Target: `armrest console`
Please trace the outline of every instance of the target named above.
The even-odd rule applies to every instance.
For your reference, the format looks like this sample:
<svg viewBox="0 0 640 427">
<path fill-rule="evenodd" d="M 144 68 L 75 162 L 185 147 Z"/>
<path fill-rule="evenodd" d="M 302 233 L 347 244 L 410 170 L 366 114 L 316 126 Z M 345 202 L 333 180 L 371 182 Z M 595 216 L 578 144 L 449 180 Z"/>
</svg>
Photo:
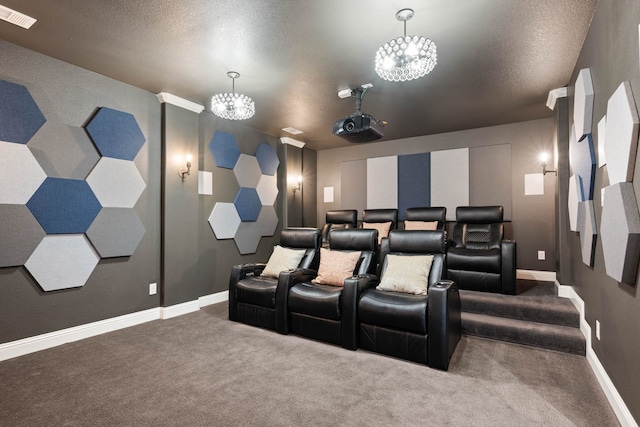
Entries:
<svg viewBox="0 0 640 427">
<path fill-rule="evenodd" d="M 454 351 L 461 336 L 461 315 L 459 291 L 454 281 L 442 280 L 429 287 L 428 294 L 427 317 L 428 315 L 428 350 L 429 366 L 447 371 L 450 358 Z"/>
</svg>

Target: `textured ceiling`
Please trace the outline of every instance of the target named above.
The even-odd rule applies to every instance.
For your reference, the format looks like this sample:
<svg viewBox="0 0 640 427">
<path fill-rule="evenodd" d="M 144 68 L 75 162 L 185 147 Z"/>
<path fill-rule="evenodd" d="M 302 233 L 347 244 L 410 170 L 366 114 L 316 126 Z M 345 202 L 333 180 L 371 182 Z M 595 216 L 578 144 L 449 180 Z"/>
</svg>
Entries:
<svg viewBox="0 0 640 427">
<path fill-rule="evenodd" d="M 231 80 L 225 75 L 230 69 L 240 73 L 235 90 L 254 98 L 257 115 L 245 122 L 250 127 L 275 136 L 292 136 L 280 130 L 290 125 L 305 132 L 295 137 L 316 150 L 350 144 L 330 133 L 333 122 L 356 111 L 354 99 L 339 99 L 336 91 L 370 82 L 375 86 L 365 94 L 362 110 L 387 123 L 384 140 L 388 140 L 510 123 L 552 116 L 545 106 L 548 90 L 567 85 L 596 7 L 598 0 L 431 0 L 226 0 L 67 0 L 63 2 L 43 0 L 0 0 L 0 4 L 39 19 L 29 31 L 0 20 L 0 38 L 152 92 L 168 92 L 210 108 L 212 94 L 231 91 Z M 432 73 L 411 82 L 392 83 L 381 80 L 373 69 L 374 54 L 381 44 L 403 34 L 403 23 L 395 19 L 395 13 L 406 6 L 415 9 L 415 16 L 407 24 L 407 33 L 430 37 L 438 47 L 438 63 Z"/>
</svg>

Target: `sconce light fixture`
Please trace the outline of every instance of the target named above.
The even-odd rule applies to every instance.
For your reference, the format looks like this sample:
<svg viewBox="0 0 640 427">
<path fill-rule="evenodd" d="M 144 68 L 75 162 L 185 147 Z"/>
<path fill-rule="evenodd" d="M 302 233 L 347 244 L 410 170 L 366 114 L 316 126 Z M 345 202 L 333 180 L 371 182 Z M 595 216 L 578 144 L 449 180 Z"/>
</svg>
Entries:
<svg viewBox="0 0 640 427">
<path fill-rule="evenodd" d="M 186 175 L 190 175 L 190 173 L 192 157 L 189 153 L 185 156 L 186 158 L 186 168 L 180 168 L 178 172 L 180 178 L 184 181 Z"/>
<path fill-rule="evenodd" d="M 544 176 L 548 173 L 553 173 L 557 175 L 557 171 L 555 170 L 548 170 L 546 169 L 547 165 L 547 161 L 550 155 L 546 152 L 542 152 L 539 156 L 542 166 L 542 172 Z"/>
<path fill-rule="evenodd" d="M 294 194 L 295 196 L 296 191 L 300 191 L 301 190 L 302 180 L 302 176 L 299 175 L 297 178 L 297 186 L 292 188 Z"/>
</svg>

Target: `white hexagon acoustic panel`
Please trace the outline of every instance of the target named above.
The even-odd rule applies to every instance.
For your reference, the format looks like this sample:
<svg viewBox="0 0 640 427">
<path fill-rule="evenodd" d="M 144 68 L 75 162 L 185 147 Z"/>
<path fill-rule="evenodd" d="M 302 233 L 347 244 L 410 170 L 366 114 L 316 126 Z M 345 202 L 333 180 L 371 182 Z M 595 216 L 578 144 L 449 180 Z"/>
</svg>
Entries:
<svg viewBox="0 0 640 427">
<path fill-rule="evenodd" d="M 274 204 L 276 200 L 277 196 L 279 192 L 277 186 L 277 176 L 263 175 L 260 178 L 260 179 L 256 188 L 259 198 L 263 206 L 264 205 L 269 206 Z"/>
<path fill-rule="evenodd" d="M 607 160 L 609 180 L 611 184 L 628 181 L 632 181 L 634 172 L 638 140 L 638 132 L 639 120 L 632 91 L 629 82 L 624 81 L 616 90 L 608 101 L 606 118 L 605 155 Z"/>
<path fill-rule="evenodd" d="M 40 166 L 38 162 L 26 145 L 0 141 L 0 203 L 5 204 L 26 204 L 46 178 L 46 174 Z"/>
<path fill-rule="evenodd" d="M 208 219 L 208 221 L 217 239 L 221 240 L 224 239 L 233 239 L 241 222 L 240 217 L 234 204 L 232 203 L 216 203 Z"/>
<path fill-rule="evenodd" d="M 640 258 L 640 216 L 632 183 L 622 182 L 605 188 L 604 204 L 602 211 L 600 232 L 602 243 L 606 274 L 620 282 L 630 284 L 635 284 Z"/>
<path fill-rule="evenodd" d="M 593 112 L 594 90 L 591 77 L 590 68 L 581 69 L 575 82 L 574 103 L 574 121 L 577 141 L 581 141 L 585 135 L 591 133 Z"/>
<path fill-rule="evenodd" d="M 88 176 L 86 180 L 90 186 L 103 207 L 128 208 L 133 207 L 144 190 L 146 185 L 133 161 L 102 157 L 98 163 Z"/>
<path fill-rule="evenodd" d="M 261 176 L 261 172 L 259 164 L 256 157 L 244 154 L 241 154 L 233 170 L 240 187 L 256 188 Z"/>
<path fill-rule="evenodd" d="M 597 143 L 598 149 L 598 167 L 600 168 L 606 165 L 605 145 L 606 137 L 606 114 L 598 123 L 597 127 L 598 131 L 598 139 Z"/>
<path fill-rule="evenodd" d="M 572 175 L 569 180 L 568 203 L 568 208 L 570 231 L 578 231 L 578 223 L 579 203 L 584 200 L 582 193 L 582 188 L 579 175 Z"/>
<path fill-rule="evenodd" d="M 593 200 L 588 200 L 579 203 L 578 225 L 578 229 L 580 236 L 582 259 L 583 263 L 593 268 L 596 238 L 597 233 L 595 215 Z"/>
<path fill-rule="evenodd" d="M 99 257 L 85 235 L 49 235 L 44 238 L 24 265 L 45 292 L 70 288 L 82 287 L 86 282 L 98 263 Z"/>
</svg>

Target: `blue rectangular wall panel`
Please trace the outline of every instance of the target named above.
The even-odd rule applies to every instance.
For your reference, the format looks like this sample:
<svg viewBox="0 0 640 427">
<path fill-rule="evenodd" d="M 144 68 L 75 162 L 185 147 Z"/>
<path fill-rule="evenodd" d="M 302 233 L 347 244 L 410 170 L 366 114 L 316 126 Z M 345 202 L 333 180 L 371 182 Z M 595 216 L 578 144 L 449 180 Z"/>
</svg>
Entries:
<svg viewBox="0 0 640 427">
<path fill-rule="evenodd" d="M 426 207 L 431 206 L 431 156 L 429 152 L 410 155 L 403 155 L 398 157 L 398 220 L 405 220 L 405 212 L 407 208 L 416 207 Z"/>
</svg>

